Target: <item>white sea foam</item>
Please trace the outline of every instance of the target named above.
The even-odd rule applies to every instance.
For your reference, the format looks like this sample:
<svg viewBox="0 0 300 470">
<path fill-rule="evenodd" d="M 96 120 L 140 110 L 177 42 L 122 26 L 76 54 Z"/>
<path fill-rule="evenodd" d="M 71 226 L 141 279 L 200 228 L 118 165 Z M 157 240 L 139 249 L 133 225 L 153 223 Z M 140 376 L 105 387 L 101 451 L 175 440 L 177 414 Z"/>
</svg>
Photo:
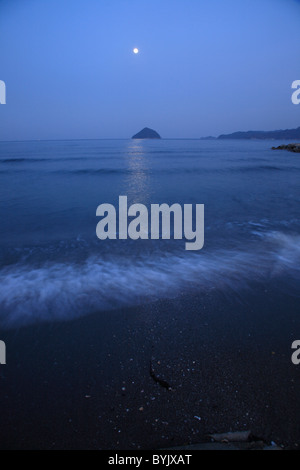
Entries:
<svg viewBox="0 0 300 470">
<path fill-rule="evenodd" d="M 81 264 L 48 263 L 38 268 L 19 263 L 0 269 L 0 323 L 2 327 L 12 327 L 36 322 L 68 320 L 100 310 L 110 310 L 117 307 L 138 305 L 155 299 L 176 297 L 182 290 L 200 292 L 210 289 L 221 289 L 230 292 L 249 288 L 251 280 L 264 281 L 287 274 L 296 280 L 300 280 L 300 235 L 286 235 L 279 232 L 272 232 L 265 235 L 264 239 L 251 246 L 251 251 L 242 249 L 223 250 L 208 254 L 204 250 L 198 254 L 182 253 L 182 255 L 166 254 L 135 258 L 98 259 L 94 255 Z"/>
</svg>

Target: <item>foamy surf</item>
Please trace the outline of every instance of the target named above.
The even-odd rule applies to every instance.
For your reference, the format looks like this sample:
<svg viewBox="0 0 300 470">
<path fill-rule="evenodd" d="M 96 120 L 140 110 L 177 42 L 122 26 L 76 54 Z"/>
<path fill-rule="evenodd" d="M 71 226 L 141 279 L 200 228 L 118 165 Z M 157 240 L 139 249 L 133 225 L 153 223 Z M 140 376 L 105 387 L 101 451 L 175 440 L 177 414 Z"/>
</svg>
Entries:
<svg viewBox="0 0 300 470">
<path fill-rule="evenodd" d="M 204 250 L 200 253 L 165 254 L 132 258 L 120 258 L 102 259 L 92 256 L 82 263 L 47 263 L 36 268 L 24 263 L 19 263 L 3 268 L 0 272 L 0 323 L 2 328 L 11 328 L 38 322 L 69 320 L 98 311 L 108 311 L 112 309 L 137 305 L 159 299 L 175 298 L 181 292 L 203 292 L 209 289 L 220 289 L 230 293 L 251 288 L 250 284 L 253 280 L 263 282 L 288 273 L 290 279 L 300 280 L 300 235 L 287 235 L 280 232 L 271 232 L 262 236 L 250 249 L 220 250 L 209 254 Z"/>
</svg>

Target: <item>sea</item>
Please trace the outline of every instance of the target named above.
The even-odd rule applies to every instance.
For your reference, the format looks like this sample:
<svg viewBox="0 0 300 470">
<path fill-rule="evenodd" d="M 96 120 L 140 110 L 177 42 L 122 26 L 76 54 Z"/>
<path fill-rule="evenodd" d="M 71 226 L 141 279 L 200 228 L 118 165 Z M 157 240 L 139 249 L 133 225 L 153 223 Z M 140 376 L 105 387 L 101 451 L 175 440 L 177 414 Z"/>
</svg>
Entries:
<svg viewBox="0 0 300 470">
<path fill-rule="evenodd" d="M 253 282 L 262 286 L 273 282 L 280 291 L 299 298 L 300 276 L 300 159 L 298 154 L 270 149 L 284 142 L 249 140 L 195 140 L 189 139 L 125 140 L 85 140 L 0 142 L 0 328 L 5 329 L 19 328 L 34 323 L 68 321 L 100 312 L 108 316 L 115 309 L 137 306 L 163 299 L 172 299 L 182 295 L 222 292 L 227 296 L 241 298 L 253 288 Z M 95 211 L 100 204 L 109 203 L 117 208 L 120 195 L 128 197 L 128 204 L 140 203 L 149 208 L 151 204 L 205 204 L 204 247 L 198 251 L 185 250 L 185 240 L 130 240 L 100 240 L 96 235 L 96 226 L 99 220 Z"/>
</svg>

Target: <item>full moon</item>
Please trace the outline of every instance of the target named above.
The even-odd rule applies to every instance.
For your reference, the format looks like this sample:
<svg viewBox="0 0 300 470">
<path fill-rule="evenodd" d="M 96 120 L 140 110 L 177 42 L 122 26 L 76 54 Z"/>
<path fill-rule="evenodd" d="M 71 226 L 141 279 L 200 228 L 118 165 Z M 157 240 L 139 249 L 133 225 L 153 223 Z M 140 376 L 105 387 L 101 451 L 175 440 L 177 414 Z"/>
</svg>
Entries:
<svg viewBox="0 0 300 470">
<path fill-rule="evenodd" d="M 137 54 L 139 52 L 138 48 L 134 48 L 133 50 L 134 54 Z"/>
</svg>

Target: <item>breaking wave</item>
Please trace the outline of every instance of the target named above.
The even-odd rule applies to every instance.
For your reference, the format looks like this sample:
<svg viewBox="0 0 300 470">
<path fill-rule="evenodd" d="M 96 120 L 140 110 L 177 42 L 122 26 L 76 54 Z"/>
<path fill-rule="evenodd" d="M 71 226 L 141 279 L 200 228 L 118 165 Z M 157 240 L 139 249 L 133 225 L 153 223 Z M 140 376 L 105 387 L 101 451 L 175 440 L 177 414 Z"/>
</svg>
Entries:
<svg viewBox="0 0 300 470">
<path fill-rule="evenodd" d="M 220 250 L 212 254 L 206 253 L 203 249 L 200 253 L 164 254 L 132 258 L 124 257 L 100 259 L 95 256 L 90 257 L 81 263 L 62 263 L 54 262 L 35 267 L 22 263 L 7 266 L 0 269 L 0 323 L 2 327 L 7 328 L 38 322 L 68 320 L 97 311 L 137 305 L 159 299 L 176 297 L 181 292 L 201 292 L 210 289 L 222 289 L 229 293 L 251 288 L 250 283 L 254 281 L 265 281 L 287 274 L 297 282 L 300 278 L 300 235 L 286 235 L 279 232 L 273 232 L 261 235 L 261 240 L 256 243 L 252 251 L 230 250 Z"/>
</svg>

